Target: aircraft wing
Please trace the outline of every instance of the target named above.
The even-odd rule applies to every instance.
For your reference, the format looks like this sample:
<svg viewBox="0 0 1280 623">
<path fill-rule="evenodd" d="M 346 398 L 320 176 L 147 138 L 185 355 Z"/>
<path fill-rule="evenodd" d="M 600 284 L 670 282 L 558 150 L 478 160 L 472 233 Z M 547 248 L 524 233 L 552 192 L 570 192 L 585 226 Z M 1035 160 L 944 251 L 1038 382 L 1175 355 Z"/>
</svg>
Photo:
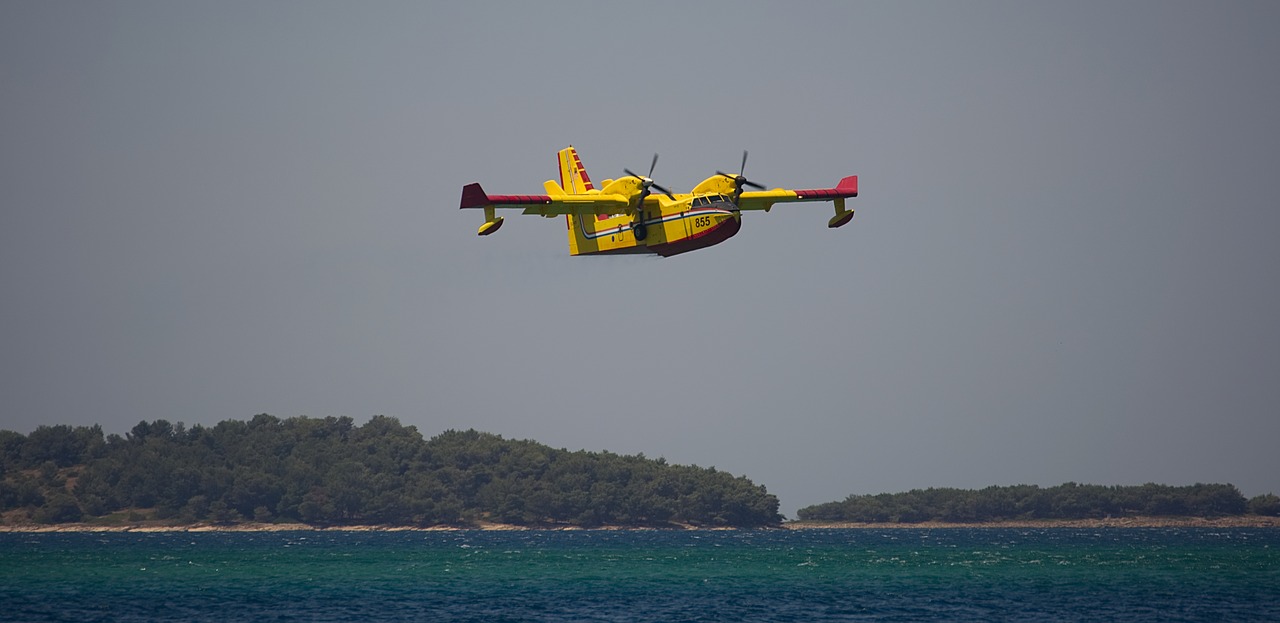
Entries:
<svg viewBox="0 0 1280 623">
<path fill-rule="evenodd" d="M 801 189 L 793 190 L 778 188 L 770 190 L 742 192 L 738 202 L 738 207 L 742 210 L 769 210 L 776 202 L 801 202 L 841 200 L 837 203 L 843 208 L 843 198 L 854 197 L 858 196 L 857 181 L 857 176 L 849 176 L 840 180 L 835 188 L 815 189 Z"/>
<path fill-rule="evenodd" d="M 524 214 L 535 214 L 544 216 L 597 214 L 598 215 L 610 215 L 626 213 L 629 203 L 625 196 L 614 194 L 558 195 L 488 195 L 477 182 L 463 187 L 460 209 L 477 208 L 522 209 Z"/>
</svg>

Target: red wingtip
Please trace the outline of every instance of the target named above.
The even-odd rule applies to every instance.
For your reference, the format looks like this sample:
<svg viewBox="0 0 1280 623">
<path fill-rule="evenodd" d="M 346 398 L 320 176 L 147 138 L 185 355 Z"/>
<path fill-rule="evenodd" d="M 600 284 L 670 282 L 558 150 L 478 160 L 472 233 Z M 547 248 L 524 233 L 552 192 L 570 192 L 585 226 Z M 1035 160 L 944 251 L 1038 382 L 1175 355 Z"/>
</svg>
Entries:
<svg viewBox="0 0 1280 623">
<path fill-rule="evenodd" d="M 857 196 L 858 190 L 857 175 L 852 176 L 848 176 L 841 179 L 836 188 L 843 193 L 851 193 L 852 196 Z"/>
<path fill-rule="evenodd" d="M 462 209 L 482 207 L 493 204 L 479 183 L 473 183 L 464 186 L 461 199 L 460 208 Z"/>
</svg>

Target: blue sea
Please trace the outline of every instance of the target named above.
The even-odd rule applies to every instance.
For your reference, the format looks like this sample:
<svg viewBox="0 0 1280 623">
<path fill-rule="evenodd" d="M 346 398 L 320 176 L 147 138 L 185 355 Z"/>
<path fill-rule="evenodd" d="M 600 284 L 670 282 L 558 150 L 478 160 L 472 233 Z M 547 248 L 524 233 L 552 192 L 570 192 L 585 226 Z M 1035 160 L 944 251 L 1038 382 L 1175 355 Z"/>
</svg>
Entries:
<svg viewBox="0 0 1280 623">
<path fill-rule="evenodd" d="M 570 531 L 106 533 L 0 533 L 0 620 L 17 622 L 82 621 L 473 621 L 477 622 L 570 621 L 1280 621 L 1280 529 L 910 529 L 714 531 Z"/>
</svg>

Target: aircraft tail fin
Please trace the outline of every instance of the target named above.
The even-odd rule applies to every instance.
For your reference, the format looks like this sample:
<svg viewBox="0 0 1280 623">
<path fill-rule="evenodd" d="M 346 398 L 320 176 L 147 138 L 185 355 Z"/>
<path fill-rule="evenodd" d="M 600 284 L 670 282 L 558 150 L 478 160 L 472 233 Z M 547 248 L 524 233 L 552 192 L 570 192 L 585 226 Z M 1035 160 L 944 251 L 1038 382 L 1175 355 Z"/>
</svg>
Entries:
<svg viewBox="0 0 1280 623">
<path fill-rule="evenodd" d="M 561 180 L 560 184 L 566 194 L 582 194 L 595 189 L 574 147 L 570 146 L 558 152 L 559 167 Z"/>
</svg>

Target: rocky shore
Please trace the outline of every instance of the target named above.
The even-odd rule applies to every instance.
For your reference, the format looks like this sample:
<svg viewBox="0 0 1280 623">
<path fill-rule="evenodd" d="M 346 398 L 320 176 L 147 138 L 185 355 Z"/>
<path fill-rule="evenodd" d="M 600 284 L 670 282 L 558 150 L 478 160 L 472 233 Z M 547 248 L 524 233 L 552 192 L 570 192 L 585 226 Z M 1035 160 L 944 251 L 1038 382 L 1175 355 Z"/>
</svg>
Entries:
<svg viewBox="0 0 1280 623">
<path fill-rule="evenodd" d="M 928 522 L 910 523 L 875 523 L 795 521 L 782 523 L 780 528 L 792 530 L 827 529 L 936 529 L 959 528 L 1020 528 L 1027 529 L 1072 528 L 1082 529 L 1097 528 L 1280 528 L 1280 517 L 1244 515 L 1213 518 L 1193 517 L 1132 517 L 1068 520 L 1028 520 L 973 523 Z M 53 524 L 20 524 L 0 525 L 0 532 L 38 533 L 61 532 L 268 532 L 295 531 L 349 531 L 353 532 L 392 531 L 525 530 L 584 530 L 581 526 L 563 525 L 548 525 L 526 526 L 485 522 L 464 526 L 425 526 L 360 525 L 318 526 L 299 523 L 259 523 L 251 522 L 227 524 L 196 523 L 179 525 L 145 522 L 136 524 L 108 525 L 81 523 Z M 735 528 L 712 528 L 681 524 L 672 524 L 663 527 L 641 526 L 602 526 L 593 529 L 610 530 L 722 530 Z"/>
<path fill-rule="evenodd" d="M 1198 517 L 1146 517 L 1142 516 L 1092 519 L 1062 520 L 1016 520 L 973 523 L 958 523 L 930 521 L 915 523 L 877 523 L 796 521 L 783 524 L 786 529 L 875 529 L 898 528 L 927 529 L 956 528 L 1166 528 L 1175 527 L 1198 528 L 1280 528 L 1280 517 L 1252 515 L 1242 515 L 1212 518 Z"/>
<path fill-rule="evenodd" d="M 486 522 L 479 522 L 473 525 L 405 526 L 389 525 L 343 525 L 321 526 L 298 523 L 260 523 L 252 522 L 221 524 L 201 523 L 176 525 L 150 522 L 138 524 L 108 525 L 80 523 L 52 524 L 22 524 L 0 525 L 0 533 L 115 532 L 274 532 L 292 531 L 401 532 L 413 531 L 422 532 L 471 530 L 502 531 L 552 530 L 562 531 L 583 530 L 588 529 L 579 526 L 563 524 L 554 524 L 529 526 Z M 723 530 L 735 528 L 702 527 L 685 524 L 672 524 L 661 527 L 645 526 L 621 526 L 609 525 L 590 528 L 597 530 Z"/>
</svg>

